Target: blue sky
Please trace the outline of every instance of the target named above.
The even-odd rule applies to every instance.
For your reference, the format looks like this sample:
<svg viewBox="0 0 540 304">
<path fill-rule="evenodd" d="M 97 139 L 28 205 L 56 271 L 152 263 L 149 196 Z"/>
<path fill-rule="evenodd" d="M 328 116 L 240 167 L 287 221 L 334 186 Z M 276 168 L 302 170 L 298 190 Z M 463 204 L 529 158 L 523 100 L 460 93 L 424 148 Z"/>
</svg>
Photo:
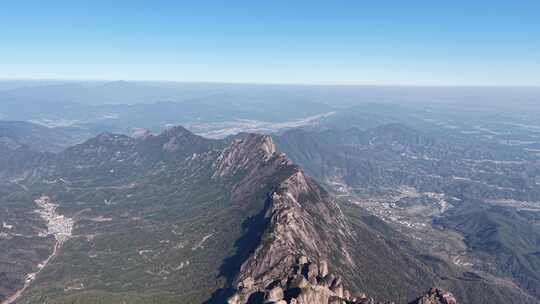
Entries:
<svg viewBox="0 0 540 304">
<path fill-rule="evenodd" d="M 481 1 L 404 1 L 188 1 L 3 1 L 0 10 L 0 79 L 22 78 L 160 80 L 268 83 L 464 85 L 540 85 L 540 1 Z"/>
</svg>

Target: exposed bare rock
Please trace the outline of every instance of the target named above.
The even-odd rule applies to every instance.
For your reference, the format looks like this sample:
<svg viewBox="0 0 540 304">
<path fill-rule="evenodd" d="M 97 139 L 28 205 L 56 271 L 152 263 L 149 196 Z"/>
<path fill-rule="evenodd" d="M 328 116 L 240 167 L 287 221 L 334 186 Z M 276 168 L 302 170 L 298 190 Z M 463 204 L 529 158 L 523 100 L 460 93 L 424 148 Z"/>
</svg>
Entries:
<svg viewBox="0 0 540 304">
<path fill-rule="evenodd" d="M 254 282 L 252 278 L 250 277 L 248 277 L 243 280 L 243 281 L 239 283 L 239 287 L 243 289 L 249 290 L 249 289 L 253 288 Z"/>
<path fill-rule="evenodd" d="M 256 294 L 264 293 L 264 303 L 297 304 L 328 304 L 332 303 L 347 304 L 383 304 L 383 302 L 377 302 L 363 294 L 354 297 L 349 290 L 344 289 L 341 278 L 332 274 L 327 274 L 324 278 L 316 274 L 313 276 L 317 263 L 308 261 L 306 262 L 305 257 L 296 258 L 290 257 L 291 260 L 296 260 L 293 266 L 284 275 L 282 279 L 277 278 L 269 287 L 256 290 L 245 288 L 244 285 L 239 286 L 238 292 L 228 299 L 228 304 L 258 303 L 256 299 Z M 455 304 L 455 302 L 440 302 L 442 304 Z M 431 302 L 418 302 L 424 304 L 432 304 Z M 433 304 L 439 304 L 438 302 L 433 302 Z"/>
<path fill-rule="evenodd" d="M 437 288 L 432 288 L 432 289 L 428 291 L 425 295 L 415 301 L 414 301 L 410 304 L 457 304 L 457 302 L 455 298 L 451 293 L 447 292 L 444 291 Z"/>
<path fill-rule="evenodd" d="M 246 203 L 245 198 L 258 191 L 267 184 L 267 181 L 275 176 L 275 173 L 281 171 L 288 172 L 296 169 L 286 157 L 284 154 L 275 152 L 275 148 L 271 137 L 253 134 L 247 134 L 241 138 L 234 139 L 232 143 L 226 148 L 222 150 L 213 165 L 213 178 L 220 178 L 227 179 L 234 183 L 232 193 L 234 200 L 242 204 Z"/>
<path fill-rule="evenodd" d="M 265 297 L 265 301 L 268 303 L 277 302 L 283 299 L 284 295 L 284 292 L 282 288 L 278 286 L 276 286 L 266 292 Z"/>
<path fill-rule="evenodd" d="M 317 265 L 312 263 L 308 263 L 310 264 L 305 265 L 304 270 L 307 280 L 311 283 L 316 283 L 317 279 L 318 271 Z"/>
<path fill-rule="evenodd" d="M 238 279 L 243 280 L 245 276 L 255 278 L 255 288 L 268 285 L 281 273 L 285 272 L 297 263 L 295 255 L 304 256 L 300 258 L 301 265 L 308 256 L 315 260 L 320 256 L 324 257 L 335 250 L 329 247 L 336 244 L 325 243 L 314 224 L 315 218 L 309 213 L 317 213 L 318 218 L 322 216 L 316 225 L 323 226 L 332 222 L 333 228 L 326 231 L 348 231 L 346 224 L 342 219 L 342 215 L 334 203 L 327 200 L 322 190 L 308 179 L 301 171 L 297 169 L 271 196 L 271 205 L 266 215 L 270 220 L 270 226 L 267 232 L 263 237 L 263 243 L 243 265 Z M 302 267 L 309 273 L 307 279 L 311 280 L 318 275 L 317 264 L 309 264 Z"/>
<path fill-rule="evenodd" d="M 318 266 L 319 271 L 319 275 L 320 277 L 324 277 L 328 275 L 328 264 L 326 260 L 322 260 L 320 261 L 319 262 L 319 268 Z"/>
<path fill-rule="evenodd" d="M 248 134 L 243 139 L 235 139 L 230 146 L 223 150 L 215 166 L 216 171 L 214 176 L 218 176 L 233 175 L 242 169 L 246 169 L 261 161 L 261 159 L 265 162 L 269 161 L 271 157 L 275 155 L 275 148 L 271 137 L 252 134 Z"/>
<path fill-rule="evenodd" d="M 291 288 L 305 288 L 310 284 L 306 278 L 302 275 L 298 274 L 296 274 L 289 279 L 288 283 L 288 287 Z"/>
<path fill-rule="evenodd" d="M 307 266 L 316 264 L 313 262 L 305 262 L 305 258 L 296 258 L 297 262 L 284 276 L 284 280 L 276 280 L 269 287 L 255 291 L 242 285 L 234 295 L 228 299 L 227 304 L 240 304 L 247 303 L 252 304 L 259 303 L 256 299 L 257 292 L 264 294 L 264 303 L 295 304 L 386 304 L 395 304 L 392 302 L 378 302 L 362 293 L 355 295 L 343 287 L 342 281 L 340 277 L 333 274 L 328 274 L 324 277 L 316 276 L 314 283 L 308 280 L 309 273 L 301 270 Z M 410 304 L 457 304 L 455 297 L 450 293 L 433 287 L 428 293 L 415 301 Z"/>
<path fill-rule="evenodd" d="M 227 301 L 227 304 L 238 304 L 242 303 L 241 300 L 240 295 L 238 294 L 234 294 L 234 295 L 230 297 Z"/>
</svg>

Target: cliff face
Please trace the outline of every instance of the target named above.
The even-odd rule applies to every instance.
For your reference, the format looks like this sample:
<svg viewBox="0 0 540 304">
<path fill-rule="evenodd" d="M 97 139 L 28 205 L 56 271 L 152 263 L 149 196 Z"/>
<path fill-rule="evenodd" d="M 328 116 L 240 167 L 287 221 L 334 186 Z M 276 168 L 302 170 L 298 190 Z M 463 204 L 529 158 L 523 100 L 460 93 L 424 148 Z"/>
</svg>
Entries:
<svg viewBox="0 0 540 304">
<path fill-rule="evenodd" d="M 286 175 L 294 167 L 284 154 L 276 152 L 271 137 L 253 134 L 247 134 L 242 138 L 235 139 L 225 148 L 220 153 L 213 165 L 213 179 L 220 179 L 226 182 L 231 187 L 232 191 L 233 200 L 243 205 L 252 204 L 249 199 L 260 192 L 265 192 L 264 188 L 273 187 L 273 183 L 278 182 L 282 177 L 282 173 Z"/>
<path fill-rule="evenodd" d="M 315 184 L 297 168 L 271 195 L 270 206 L 266 212 L 266 217 L 270 219 L 270 223 L 264 235 L 260 245 L 251 257 L 243 265 L 236 281 L 240 282 L 250 278 L 254 280 L 253 289 L 261 288 L 275 281 L 279 274 L 286 273 L 293 267 L 298 256 L 306 256 L 313 260 L 325 259 L 332 254 L 351 266 L 355 263 L 350 259 L 345 247 L 340 247 L 340 242 L 350 238 L 351 234 L 349 228 L 343 219 L 343 215 L 335 203 L 329 199 L 325 192 Z M 333 238 L 330 234 L 334 234 Z"/>
<path fill-rule="evenodd" d="M 235 153 L 224 150 L 217 174 L 233 174 L 237 169 L 233 164 L 240 164 L 242 168 L 252 167 L 247 163 L 254 158 L 237 155 L 238 151 L 245 151 L 245 149 L 234 149 L 235 145 L 259 146 L 259 149 L 247 149 L 247 151 L 257 150 L 263 155 L 264 167 L 273 171 L 279 166 L 288 167 L 287 175 L 270 194 L 264 216 L 267 224 L 257 247 L 242 265 L 234 281 L 236 292 L 228 300 L 228 304 L 259 303 L 294 303 L 298 304 L 339 303 L 378 303 L 364 293 L 355 293 L 349 290 L 342 276 L 331 273 L 331 269 L 357 269 L 356 262 L 348 248 L 358 245 L 356 232 L 350 227 L 338 205 L 329 195 L 300 169 L 289 162 L 283 154 L 276 153 L 270 138 L 263 139 L 249 136 L 246 140 L 234 142 L 230 149 Z M 259 179 L 252 175 L 260 176 L 264 170 L 256 165 L 257 169 L 247 175 L 245 190 L 254 186 Z M 434 303 L 455 304 L 455 302 L 425 302 L 432 299 L 430 295 L 420 299 L 418 303 Z M 354 279 L 349 276 L 348 280 Z"/>
</svg>

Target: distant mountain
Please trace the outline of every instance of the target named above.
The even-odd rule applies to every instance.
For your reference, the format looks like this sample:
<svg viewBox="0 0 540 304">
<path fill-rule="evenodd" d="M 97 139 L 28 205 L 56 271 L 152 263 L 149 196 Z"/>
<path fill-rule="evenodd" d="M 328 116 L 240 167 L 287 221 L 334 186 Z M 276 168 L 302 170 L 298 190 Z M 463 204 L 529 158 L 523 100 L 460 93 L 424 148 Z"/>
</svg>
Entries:
<svg viewBox="0 0 540 304">
<path fill-rule="evenodd" d="M 225 136 L 231 134 L 230 130 L 237 130 L 241 131 L 256 130 L 264 132 L 285 128 L 285 124 L 293 122 L 297 127 L 301 120 L 332 112 L 336 107 L 326 103 L 313 101 L 301 95 L 289 95 L 281 88 L 222 85 L 198 84 L 176 84 L 116 81 L 117 82 L 74 82 L 29 86 L 0 91 L 0 119 L 26 121 L 32 122 L 50 127 L 76 127 L 130 134 L 136 129 L 143 128 L 159 132 L 172 125 L 183 124 L 200 133 L 224 131 Z"/>
<path fill-rule="evenodd" d="M 334 129 L 327 129 L 323 131 L 314 131 L 299 129 L 289 131 L 275 137 L 279 149 L 285 152 L 312 175 L 322 180 L 330 178 L 344 179 L 350 186 L 383 186 L 390 187 L 404 184 L 421 187 L 434 191 L 446 186 L 446 182 L 458 183 L 464 179 L 484 180 L 489 171 L 503 170 L 508 174 L 492 176 L 493 188 L 488 183 L 475 185 L 495 198 L 509 190 L 504 187 L 513 185 L 515 189 L 511 194 L 517 199 L 540 199 L 539 190 L 532 180 L 522 185 L 519 175 L 523 172 L 532 177 L 537 169 L 533 166 L 527 166 L 528 162 L 534 163 L 535 158 L 519 147 L 492 144 L 481 142 L 464 141 L 451 137 L 438 137 L 436 131 L 432 134 L 417 130 L 402 124 L 388 124 L 367 130 L 351 129 L 346 130 Z M 486 172 L 470 171 L 467 167 L 476 163 L 483 164 Z M 456 189 L 456 195 L 466 195 L 462 189 Z M 488 167 L 489 163 L 498 163 L 500 167 Z"/>
<path fill-rule="evenodd" d="M 19 121 L 0 121 L 0 140 L 6 145 L 13 149 L 26 146 L 36 151 L 58 152 L 68 147 L 81 142 L 95 135 L 95 131 L 87 130 L 79 128 L 50 128 L 31 123 Z"/>
<path fill-rule="evenodd" d="M 327 104 L 339 108 L 345 108 L 368 104 L 396 104 L 425 107 L 438 106 L 453 110 L 465 108 L 471 111 L 486 110 L 486 108 L 501 110 L 539 110 L 537 103 L 540 92 L 539 87 L 442 87 L 402 86 L 381 86 L 303 85 L 251 84 L 143 81 L 121 81 L 29 80 L 0 80 L 0 96 L 22 97 L 45 101 L 65 101 L 94 104 L 119 103 L 152 103 L 160 101 L 179 101 L 201 98 L 221 94 L 249 97 L 253 100 L 271 99 L 277 101 L 285 99 Z M 513 101 L 510 105 L 509 100 Z"/>
<path fill-rule="evenodd" d="M 109 104 L 124 104 L 147 103 L 162 101 L 180 101 L 185 98 L 200 96 L 197 94 L 189 94 L 189 90 L 180 90 L 175 88 L 160 86 L 155 86 L 151 84 L 130 82 L 126 81 L 114 81 L 110 82 L 71 82 L 36 85 L 28 85 L 21 87 L 0 91 L 0 95 L 4 98 L 17 100 L 21 102 L 62 103 L 84 104 L 88 105 Z"/>
</svg>

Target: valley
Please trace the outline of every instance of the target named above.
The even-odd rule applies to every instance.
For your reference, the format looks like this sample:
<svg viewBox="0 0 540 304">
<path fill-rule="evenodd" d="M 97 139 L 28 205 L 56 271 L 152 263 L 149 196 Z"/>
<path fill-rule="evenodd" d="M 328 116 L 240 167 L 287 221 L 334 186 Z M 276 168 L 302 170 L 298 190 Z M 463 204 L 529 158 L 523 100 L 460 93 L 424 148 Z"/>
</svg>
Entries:
<svg viewBox="0 0 540 304">
<path fill-rule="evenodd" d="M 443 230 L 433 224 L 433 219 L 441 216 L 453 206 L 444 195 L 435 193 L 420 193 L 410 187 L 402 187 L 394 197 L 391 192 L 387 196 L 383 195 L 376 196 L 356 194 L 338 195 L 347 204 L 353 204 L 362 208 L 390 225 L 395 229 L 415 241 L 418 247 L 431 255 L 436 256 L 454 264 L 471 270 L 474 264 L 471 256 L 467 256 L 467 248 L 461 235 L 451 230 Z"/>
<path fill-rule="evenodd" d="M 24 284 L 22 288 L 18 290 L 12 295 L 2 302 L 4 304 L 8 304 L 15 303 L 32 284 L 43 268 L 47 267 L 48 263 L 56 256 L 62 245 L 71 235 L 73 224 L 73 220 L 57 213 L 56 209 L 59 205 L 50 202 L 50 198 L 46 196 L 42 196 L 34 201 L 38 207 L 36 211 L 47 224 L 47 232 L 39 232 L 39 237 L 44 237 L 51 235 L 56 239 L 56 243 L 53 246 L 52 253 L 43 261 L 37 265 L 37 270 L 38 271 L 26 274 Z M 5 223 L 3 228 L 6 228 Z"/>
</svg>

